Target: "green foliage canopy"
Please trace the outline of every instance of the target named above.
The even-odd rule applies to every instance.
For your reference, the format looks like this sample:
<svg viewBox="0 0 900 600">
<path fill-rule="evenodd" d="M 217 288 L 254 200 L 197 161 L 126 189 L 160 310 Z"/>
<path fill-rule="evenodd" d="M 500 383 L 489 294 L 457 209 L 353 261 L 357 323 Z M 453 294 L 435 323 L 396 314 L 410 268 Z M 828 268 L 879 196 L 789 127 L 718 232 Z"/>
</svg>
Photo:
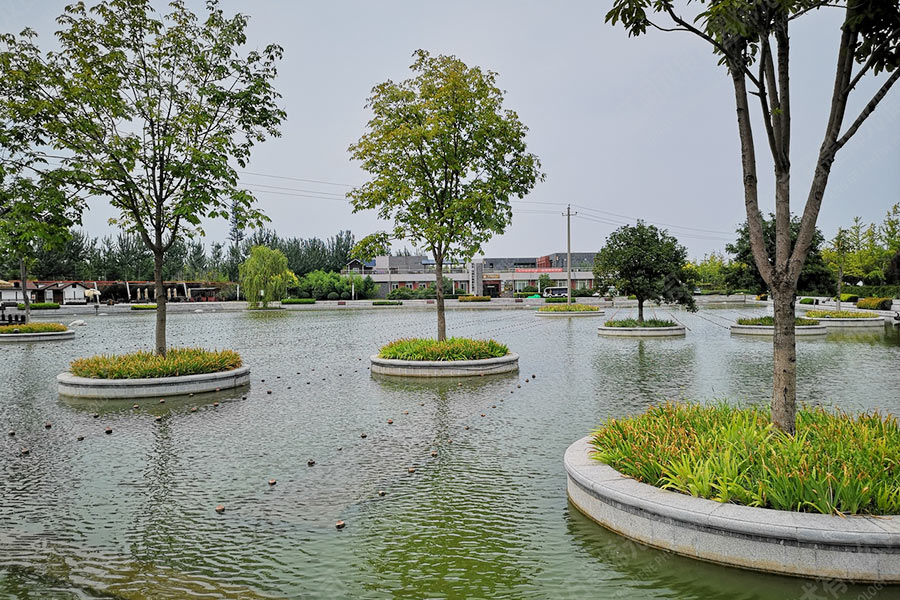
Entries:
<svg viewBox="0 0 900 600">
<path fill-rule="evenodd" d="M 257 246 L 251 249 L 250 255 L 245 262 L 240 265 L 240 282 L 250 308 L 256 308 L 261 304 L 263 308 L 267 308 L 269 303 L 280 300 L 286 296 L 288 288 L 297 286 L 299 282 L 297 278 L 287 267 L 287 259 L 281 251 L 270 249 L 264 246 Z"/>
</svg>

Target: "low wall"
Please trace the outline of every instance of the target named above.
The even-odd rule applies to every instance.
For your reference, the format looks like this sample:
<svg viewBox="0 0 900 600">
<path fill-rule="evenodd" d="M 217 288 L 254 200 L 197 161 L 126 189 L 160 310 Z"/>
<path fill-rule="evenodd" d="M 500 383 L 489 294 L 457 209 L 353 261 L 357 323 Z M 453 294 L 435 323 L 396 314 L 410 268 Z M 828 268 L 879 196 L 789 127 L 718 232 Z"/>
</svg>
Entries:
<svg viewBox="0 0 900 600">
<path fill-rule="evenodd" d="M 411 377 L 463 377 L 505 373 L 517 371 L 519 355 L 514 352 L 502 357 L 476 360 L 446 361 L 412 361 L 388 359 L 384 359 L 374 355 L 370 357 L 371 365 L 371 372 L 384 375 Z"/>
<path fill-rule="evenodd" d="M 829 515 L 783 511 L 726 504 L 659 489 L 627 477 L 608 466 L 590 458 L 589 436 L 572 444 L 566 451 L 564 459 L 569 499 L 577 509 L 601 525 L 619 534 L 648 545 L 696 559 L 754 570 L 790 575 L 871 583 L 900 583 L 900 517 L 841 517 Z"/>
<path fill-rule="evenodd" d="M 686 329 L 684 326 L 664 327 L 612 327 L 602 326 L 598 328 L 598 333 L 603 336 L 622 337 L 677 337 L 686 335 Z"/>
<path fill-rule="evenodd" d="M 172 377 L 133 379 L 99 379 L 78 377 L 68 372 L 62 373 L 57 376 L 59 394 L 72 397 L 100 399 L 127 399 L 209 392 L 238 387 L 248 384 L 250 380 L 250 367 L 243 366 L 233 370 L 214 373 Z"/>
<path fill-rule="evenodd" d="M 817 317 L 820 323 L 828 328 L 844 329 L 853 328 L 883 328 L 886 320 L 884 317 L 851 318 L 837 318 Z"/>
<path fill-rule="evenodd" d="M 774 337 L 774 326 L 756 325 L 747 325 L 733 324 L 730 328 L 731 333 L 737 335 L 763 336 Z M 795 326 L 795 337 L 816 336 L 826 335 L 827 331 L 826 325 L 821 324 L 817 325 Z"/>
<path fill-rule="evenodd" d="M 0 334 L 0 343 L 19 342 L 30 342 L 55 341 L 71 339 L 75 337 L 75 331 L 71 329 L 65 331 L 36 333 Z"/>
</svg>

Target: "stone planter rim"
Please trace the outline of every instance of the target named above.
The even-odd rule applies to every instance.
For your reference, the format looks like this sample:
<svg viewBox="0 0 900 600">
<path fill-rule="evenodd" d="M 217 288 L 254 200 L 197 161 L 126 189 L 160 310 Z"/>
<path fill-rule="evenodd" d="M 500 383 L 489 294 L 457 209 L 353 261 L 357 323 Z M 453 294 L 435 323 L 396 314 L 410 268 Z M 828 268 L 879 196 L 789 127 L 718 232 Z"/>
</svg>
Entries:
<svg viewBox="0 0 900 600">
<path fill-rule="evenodd" d="M 511 352 L 501 357 L 496 357 L 485 359 L 462 360 L 456 361 L 416 361 L 380 358 L 377 354 L 369 357 L 372 363 L 386 366 L 399 367 L 448 367 L 486 366 L 498 364 L 505 364 L 511 362 L 517 361 L 520 356 L 516 353 Z"/>
<path fill-rule="evenodd" d="M 101 399 L 133 398 L 200 393 L 238 387 L 249 383 L 250 368 L 245 365 L 234 369 L 219 372 L 170 377 L 123 379 L 107 379 L 78 377 L 67 371 L 57 375 L 57 382 L 60 394 L 67 396 Z"/>
<path fill-rule="evenodd" d="M 75 338 L 75 329 L 69 328 L 64 331 L 44 332 L 0 334 L 0 343 L 5 342 L 47 341 L 67 339 Z"/>
<path fill-rule="evenodd" d="M 411 361 L 380 358 L 376 355 L 370 357 L 372 374 L 402 377 L 436 378 L 449 377 L 468 377 L 486 375 L 497 375 L 517 371 L 519 355 L 515 353 L 510 353 L 505 356 L 485 359 L 452 361 Z"/>
<path fill-rule="evenodd" d="M 730 332 L 734 334 L 743 335 L 774 335 L 774 326 L 762 325 L 744 325 L 735 323 L 730 326 Z M 795 326 L 795 335 L 799 337 L 817 335 L 825 335 L 827 332 L 827 327 L 820 322 L 818 325 L 805 325 Z"/>
<path fill-rule="evenodd" d="M 538 310 L 534 313 L 539 316 L 561 317 L 570 316 L 605 316 L 605 310 L 601 309 L 594 311 L 542 311 Z"/>
<path fill-rule="evenodd" d="M 652 337 L 654 334 L 658 334 L 660 337 L 681 335 L 686 333 L 686 327 L 681 325 L 662 327 L 611 327 L 603 325 L 598 327 L 598 332 L 602 334 L 620 332 L 619 335 L 636 334 L 640 336 Z"/>
<path fill-rule="evenodd" d="M 595 522 L 617 534 L 650 546 L 698 560 L 752 570 L 800 577 L 871 584 L 900 584 L 900 515 L 872 516 L 861 515 L 843 516 L 777 510 L 721 503 L 665 490 L 639 482 L 590 457 L 590 435 L 571 444 L 565 452 L 564 463 L 567 479 L 567 494 L 574 507 Z"/>
</svg>

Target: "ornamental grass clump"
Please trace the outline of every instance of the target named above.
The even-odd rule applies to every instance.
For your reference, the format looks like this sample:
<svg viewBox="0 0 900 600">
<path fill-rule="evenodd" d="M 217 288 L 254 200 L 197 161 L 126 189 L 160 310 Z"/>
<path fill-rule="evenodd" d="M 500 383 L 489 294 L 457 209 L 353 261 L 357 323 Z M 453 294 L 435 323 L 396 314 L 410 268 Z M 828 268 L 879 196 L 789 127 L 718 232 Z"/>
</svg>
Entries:
<svg viewBox="0 0 900 600">
<path fill-rule="evenodd" d="M 537 310 L 540 312 L 594 312 L 600 309 L 596 306 L 576 303 L 570 304 L 554 304 L 542 306 Z"/>
<path fill-rule="evenodd" d="M 811 310 L 806 313 L 808 317 L 816 319 L 843 318 L 876 318 L 880 316 L 875 313 L 869 312 L 836 311 L 838 310 Z"/>
<path fill-rule="evenodd" d="M 658 319 L 645 319 L 642 323 L 636 319 L 622 319 L 620 320 L 607 320 L 604 325 L 607 327 L 614 327 L 629 328 L 636 327 L 652 328 L 675 327 L 678 325 L 674 321 Z"/>
<path fill-rule="evenodd" d="M 156 304 L 135 304 L 131 305 L 130 310 L 135 311 L 154 311 L 158 308 Z"/>
<path fill-rule="evenodd" d="M 771 425 L 769 408 L 732 406 L 725 404 L 665 403 L 638 416 L 610 420 L 592 434 L 591 444 L 594 448 L 592 457 L 635 479 L 654 486 L 720 502 L 775 509 L 828 514 L 900 515 L 900 427 L 895 417 L 874 412 L 853 416 L 840 412 L 829 412 L 819 408 L 798 410 L 795 436 L 788 435 Z"/>
<path fill-rule="evenodd" d="M 508 347 L 494 340 L 477 340 L 465 338 L 449 338 L 441 342 L 431 339 L 410 338 L 396 340 L 381 348 L 378 357 L 386 359 L 421 361 L 451 361 L 484 359 L 502 357 L 509 353 Z"/>
<path fill-rule="evenodd" d="M 857 308 L 872 310 L 892 310 L 893 298 L 881 297 L 883 298 L 860 298 L 856 304 Z"/>
<path fill-rule="evenodd" d="M 75 376 L 102 379 L 130 379 L 172 377 L 188 375 L 214 373 L 232 370 L 242 366 L 242 360 L 239 354 L 230 350 L 209 350 L 198 348 L 170 348 L 164 356 L 144 351 L 121 355 L 102 355 L 74 360 L 70 366 L 70 372 Z"/>
<path fill-rule="evenodd" d="M 0 335 L 5 334 L 47 333 L 52 332 L 63 332 L 69 330 L 65 325 L 57 323 L 29 323 L 27 324 L 17 324 L 0 326 Z"/>
<path fill-rule="evenodd" d="M 738 325 L 757 326 L 767 326 L 774 327 L 774 316 L 761 316 L 763 317 L 747 318 L 740 318 L 736 321 Z M 801 317 L 795 317 L 795 326 L 811 326 L 818 325 L 819 321 L 812 319 Z"/>
<path fill-rule="evenodd" d="M 51 310 L 60 308 L 60 304 L 53 302 L 34 302 L 29 305 L 32 310 Z M 26 308 L 24 303 L 17 303 L 17 309 L 21 311 Z"/>
<path fill-rule="evenodd" d="M 292 304 L 315 304 L 316 300 L 313 298 L 285 298 L 280 301 L 281 305 Z"/>
</svg>

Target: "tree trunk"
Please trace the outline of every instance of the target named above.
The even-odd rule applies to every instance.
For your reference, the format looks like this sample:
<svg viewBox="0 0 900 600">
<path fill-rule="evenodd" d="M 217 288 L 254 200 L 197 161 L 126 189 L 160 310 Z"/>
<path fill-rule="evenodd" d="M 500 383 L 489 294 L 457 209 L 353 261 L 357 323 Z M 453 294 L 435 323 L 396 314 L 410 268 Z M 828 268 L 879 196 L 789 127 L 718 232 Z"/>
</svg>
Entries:
<svg viewBox="0 0 900 600">
<path fill-rule="evenodd" d="M 796 404 L 796 355 L 795 332 L 795 287 L 785 284 L 772 288 L 774 307 L 774 371 L 772 409 L 772 423 L 786 433 L 793 434 L 795 430 Z"/>
<path fill-rule="evenodd" d="M 839 312 L 841 309 L 841 299 L 842 287 L 843 267 L 839 265 L 838 274 L 837 291 L 836 310 Z"/>
<path fill-rule="evenodd" d="M 27 286 L 27 272 L 26 263 L 24 257 L 20 257 L 19 261 L 19 265 L 21 285 L 24 306 L 25 308 L 25 324 L 30 323 L 31 317 L 31 304 Z"/>
<path fill-rule="evenodd" d="M 154 275 L 156 295 L 155 301 L 157 305 L 156 314 L 155 341 L 155 351 L 157 355 L 165 356 L 167 348 L 166 333 L 166 297 L 163 280 L 163 263 L 164 257 L 163 252 L 159 250 L 154 250 Z"/>
<path fill-rule="evenodd" d="M 644 301 L 642 297 L 637 299 L 638 303 L 638 320 L 639 324 L 644 322 L 644 318 L 643 305 Z"/>
<path fill-rule="evenodd" d="M 443 269 L 443 255 L 435 253 L 436 291 L 437 325 L 438 332 L 437 335 L 437 340 L 442 341 L 446 339 L 446 327 L 444 306 L 443 279 L 442 271 Z"/>
</svg>

